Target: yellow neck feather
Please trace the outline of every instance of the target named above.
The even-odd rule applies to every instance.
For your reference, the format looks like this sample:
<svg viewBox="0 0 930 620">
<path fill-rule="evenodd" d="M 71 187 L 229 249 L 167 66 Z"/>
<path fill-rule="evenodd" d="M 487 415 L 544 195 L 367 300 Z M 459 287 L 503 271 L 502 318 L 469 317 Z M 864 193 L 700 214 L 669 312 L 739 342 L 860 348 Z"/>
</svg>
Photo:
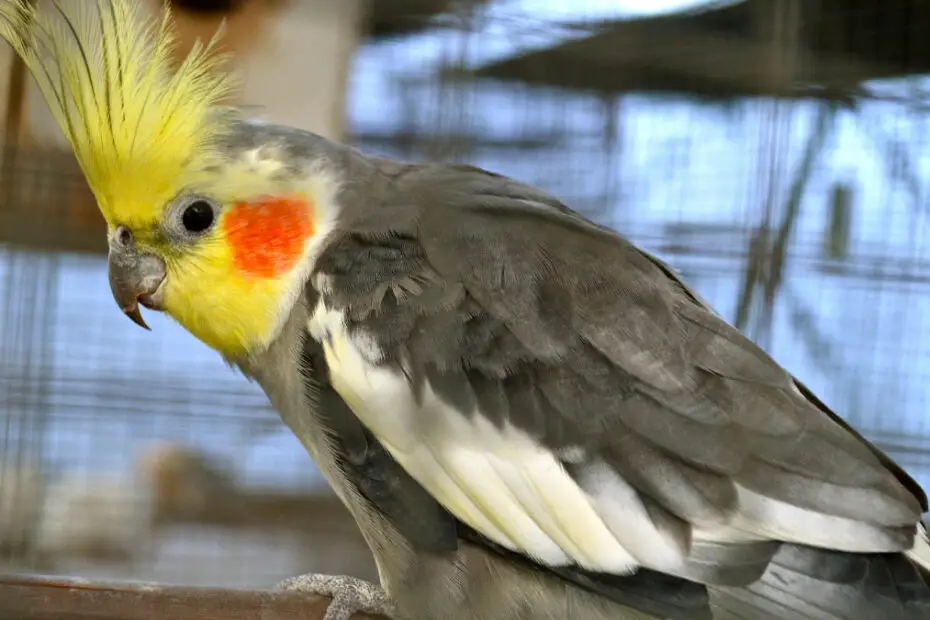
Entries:
<svg viewBox="0 0 930 620">
<path fill-rule="evenodd" d="M 188 255 L 176 263 L 168 262 L 169 275 L 165 284 L 165 311 L 194 336 L 227 358 L 234 359 L 263 348 L 275 337 L 301 290 L 310 264 L 307 260 L 290 273 L 278 278 L 250 278 L 233 269 L 229 249 L 221 242 L 216 242 L 192 255 Z"/>
</svg>

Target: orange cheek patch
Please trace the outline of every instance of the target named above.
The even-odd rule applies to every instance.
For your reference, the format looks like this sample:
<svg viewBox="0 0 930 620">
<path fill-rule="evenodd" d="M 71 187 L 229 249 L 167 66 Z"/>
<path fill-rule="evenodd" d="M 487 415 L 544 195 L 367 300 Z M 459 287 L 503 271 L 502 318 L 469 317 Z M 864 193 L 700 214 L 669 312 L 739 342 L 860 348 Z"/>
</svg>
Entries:
<svg viewBox="0 0 930 620">
<path fill-rule="evenodd" d="M 222 223 L 231 252 L 234 265 L 240 271 L 250 275 L 270 278 L 286 273 L 295 267 L 302 258 L 306 242 L 314 232 L 311 220 L 312 206 L 304 197 L 292 196 L 268 196 L 253 201 L 236 203 L 225 213 Z"/>
</svg>

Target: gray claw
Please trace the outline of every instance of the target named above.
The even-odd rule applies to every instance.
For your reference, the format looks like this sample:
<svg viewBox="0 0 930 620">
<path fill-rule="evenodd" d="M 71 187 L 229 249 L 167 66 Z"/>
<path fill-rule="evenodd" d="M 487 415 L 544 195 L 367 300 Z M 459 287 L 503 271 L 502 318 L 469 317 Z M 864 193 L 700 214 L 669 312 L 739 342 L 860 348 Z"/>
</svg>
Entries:
<svg viewBox="0 0 930 620">
<path fill-rule="evenodd" d="M 380 614 L 392 619 L 394 611 L 393 603 L 380 586 L 349 576 L 339 576 L 320 574 L 309 574 L 289 578 L 277 584 L 276 589 L 331 597 L 332 601 L 328 607 L 323 620 L 349 620 L 352 615 L 358 613 Z"/>
</svg>

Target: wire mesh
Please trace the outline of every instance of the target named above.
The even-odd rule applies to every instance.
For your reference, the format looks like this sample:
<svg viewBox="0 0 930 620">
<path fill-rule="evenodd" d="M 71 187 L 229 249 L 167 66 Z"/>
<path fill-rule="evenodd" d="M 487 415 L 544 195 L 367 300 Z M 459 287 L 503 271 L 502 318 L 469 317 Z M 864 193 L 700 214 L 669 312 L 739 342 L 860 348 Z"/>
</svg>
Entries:
<svg viewBox="0 0 930 620">
<path fill-rule="evenodd" d="M 670 262 L 720 312 L 737 323 L 828 403 L 924 483 L 930 482 L 930 430 L 924 417 L 930 386 L 930 238 L 927 234 L 924 77 L 927 10 L 916 2 L 756 1 L 717 3 L 512 0 L 444 3 L 453 9 L 413 18 L 398 8 L 397 27 L 386 12 L 357 50 L 349 78 L 350 141 L 365 150 L 406 159 L 462 160 L 541 186 Z M 0 255 L 0 464 L 0 549 L 10 567 L 85 576 L 120 576 L 198 585 L 266 586 L 287 575 L 312 570 L 373 575 L 363 544 L 296 439 L 283 426 L 258 388 L 233 373 L 212 353 L 163 316 L 146 317 L 154 332 L 141 332 L 117 311 L 106 285 L 102 222 L 76 222 L 70 234 L 50 233 L 43 224 L 80 199 L 79 176 L 59 158 L 24 151 L 4 158 L 5 205 L 0 206 L 0 230 L 6 242 Z M 83 505 L 117 505 L 111 512 L 86 510 L 115 534 L 117 552 L 82 549 L 64 558 L 64 526 Z M 48 520 L 58 546 L 37 543 Z M 123 506 L 130 501 L 156 507 L 140 511 Z"/>
</svg>

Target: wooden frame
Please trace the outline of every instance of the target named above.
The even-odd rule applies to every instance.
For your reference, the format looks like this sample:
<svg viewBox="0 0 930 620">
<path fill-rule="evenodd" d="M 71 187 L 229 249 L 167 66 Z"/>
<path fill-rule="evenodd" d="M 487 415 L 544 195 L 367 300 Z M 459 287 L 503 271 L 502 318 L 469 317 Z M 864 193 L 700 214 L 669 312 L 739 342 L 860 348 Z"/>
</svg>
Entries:
<svg viewBox="0 0 930 620">
<path fill-rule="evenodd" d="M 330 599 L 323 597 L 311 597 L 289 592 L 183 587 L 144 583 L 101 582 L 86 580 L 23 575 L 0 575 L 0 618 L 7 620 L 322 620 Z M 359 614 L 352 617 L 358 620 L 388 620 L 382 616 Z"/>
</svg>

